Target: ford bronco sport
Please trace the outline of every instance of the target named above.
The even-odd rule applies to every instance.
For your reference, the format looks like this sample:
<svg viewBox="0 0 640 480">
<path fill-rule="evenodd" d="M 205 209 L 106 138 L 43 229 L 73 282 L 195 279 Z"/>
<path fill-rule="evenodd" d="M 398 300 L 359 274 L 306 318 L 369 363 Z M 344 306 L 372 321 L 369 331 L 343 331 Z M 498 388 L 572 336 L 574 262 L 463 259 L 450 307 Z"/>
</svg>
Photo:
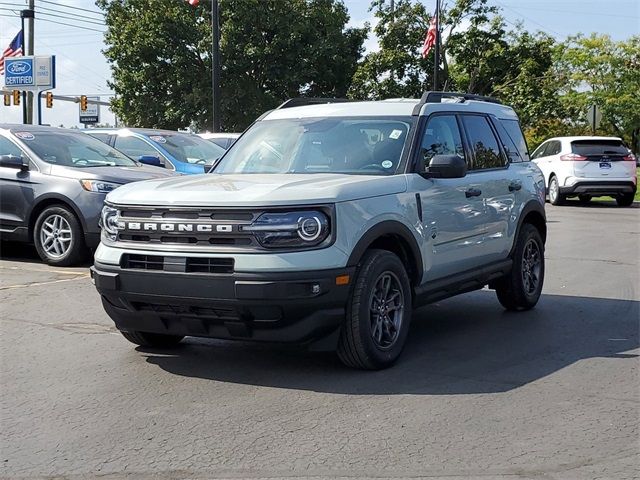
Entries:
<svg viewBox="0 0 640 480">
<path fill-rule="evenodd" d="M 260 117 L 224 155 L 212 173 L 122 186 L 108 195 L 102 215 L 102 237 L 91 273 L 106 310 L 126 339 L 141 346 L 170 347 L 188 336 L 306 344 L 313 349 L 335 348 L 346 366 L 375 370 L 391 365 L 404 349 L 413 307 L 485 287 L 495 289 L 499 301 L 507 310 L 527 310 L 537 304 L 544 281 L 545 184 L 539 168 L 530 161 L 515 111 L 488 97 L 428 91 L 421 99 L 356 102 L 315 99 L 293 99 Z"/>
</svg>

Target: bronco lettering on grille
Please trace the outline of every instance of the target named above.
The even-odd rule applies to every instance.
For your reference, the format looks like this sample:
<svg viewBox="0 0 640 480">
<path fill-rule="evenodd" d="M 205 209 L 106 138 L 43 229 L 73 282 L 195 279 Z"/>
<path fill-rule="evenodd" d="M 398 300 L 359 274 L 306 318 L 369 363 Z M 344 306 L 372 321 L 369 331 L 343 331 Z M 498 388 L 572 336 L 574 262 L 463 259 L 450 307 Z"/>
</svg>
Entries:
<svg viewBox="0 0 640 480">
<path fill-rule="evenodd" d="M 210 232 L 233 233 L 233 225 L 194 224 L 190 223 L 153 223 L 131 222 L 127 222 L 124 224 L 125 230 L 131 230 L 153 232 L 200 232 L 205 233 Z"/>
</svg>

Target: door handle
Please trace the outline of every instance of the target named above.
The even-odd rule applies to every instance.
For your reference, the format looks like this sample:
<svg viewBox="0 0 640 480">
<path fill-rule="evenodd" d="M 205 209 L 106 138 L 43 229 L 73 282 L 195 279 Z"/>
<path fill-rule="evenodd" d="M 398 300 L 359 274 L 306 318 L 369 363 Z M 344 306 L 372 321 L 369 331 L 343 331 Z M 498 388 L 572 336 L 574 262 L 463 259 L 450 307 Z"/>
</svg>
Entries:
<svg viewBox="0 0 640 480">
<path fill-rule="evenodd" d="M 522 184 L 518 182 L 513 182 L 511 183 L 510 183 L 508 188 L 510 192 L 517 191 L 521 190 L 522 186 Z"/>
<path fill-rule="evenodd" d="M 482 194 L 481 190 L 480 190 L 476 188 L 470 188 L 464 192 L 466 197 L 467 198 L 480 196 Z"/>
</svg>

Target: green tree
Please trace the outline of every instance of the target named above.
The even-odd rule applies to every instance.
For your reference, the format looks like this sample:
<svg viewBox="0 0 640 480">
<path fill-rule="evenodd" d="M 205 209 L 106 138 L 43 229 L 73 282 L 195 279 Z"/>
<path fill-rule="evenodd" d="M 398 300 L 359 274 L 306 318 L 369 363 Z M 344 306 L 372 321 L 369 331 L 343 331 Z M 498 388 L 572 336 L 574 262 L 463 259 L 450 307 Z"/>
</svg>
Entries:
<svg viewBox="0 0 640 480">
<path fill-rule="evenodd" d="M 287 98 L 303 95 L 326 96 L 344 96 L 348 89 L 366 38 L 366 29 L 346 28 L 349 17 L 343 3 L 336 0 L 220 0 L 221 40 L 221 93 L 222 125 L 225 130 L 242 130 L 264 111 L 274 107 Z M 212 122 L 210 3 L 206 2 L 197 8 L 190 7 L 187 2 L 172 0 L 98 0 L 97 4 L 105 10 L 107 27 L 105 55 L 111 64 L 113 79 L 111 86 L 117 95 L 112 104 L 116 113 L 128 125 L 177 129 L 193 125 L 204 129 Z"/>
</svg>

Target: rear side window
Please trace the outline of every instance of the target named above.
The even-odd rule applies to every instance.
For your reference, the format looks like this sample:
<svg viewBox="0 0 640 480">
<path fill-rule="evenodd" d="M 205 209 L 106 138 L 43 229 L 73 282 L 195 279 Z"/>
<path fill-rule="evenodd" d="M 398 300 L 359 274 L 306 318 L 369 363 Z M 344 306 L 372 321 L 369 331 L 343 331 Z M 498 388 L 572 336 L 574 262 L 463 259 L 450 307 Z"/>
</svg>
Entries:
<svg viewBox="0 0 640 480">
<path fill-rule="evenodd" d="M 511 120 L 501 119 L 499 122 L 505 129 L 509 138 L 516 148 L 522 161 L 529 161 L 529 155 L 527 145 L 519 123 L 517 120 Z M 514 161 L 511 157 L 510 161 Z"/>
<path fill-rule="evenodd" d="M 500 168 L 504 167 L 507 163 L 500 149 L 499 144 L 487 117 L 476 115 L 462 115 L 463 122 L 471 148 L 474 154 L 473 170 Z"/>
<path fill-rule="evenodd" d="M 561 151 L 561 145 L 560 141 L 550 141 L 545 150 L 544 156 L 550 156 L 559 154 Z"/>
<path fill-rule="evenodd" d="M 571 142 L 572 152 L 579 155 L 586 156 L 615 155 L 627 155 L 629 152 L 625 145 L 619 140 L 578 140 Z"/>
<path fill-rule="evenodd" d="M 107 144 L 109 144 L 109 139 L 111 135 L 112 134 L 104 133 L 90 133 L 89 135 Z"/>
</svg>

